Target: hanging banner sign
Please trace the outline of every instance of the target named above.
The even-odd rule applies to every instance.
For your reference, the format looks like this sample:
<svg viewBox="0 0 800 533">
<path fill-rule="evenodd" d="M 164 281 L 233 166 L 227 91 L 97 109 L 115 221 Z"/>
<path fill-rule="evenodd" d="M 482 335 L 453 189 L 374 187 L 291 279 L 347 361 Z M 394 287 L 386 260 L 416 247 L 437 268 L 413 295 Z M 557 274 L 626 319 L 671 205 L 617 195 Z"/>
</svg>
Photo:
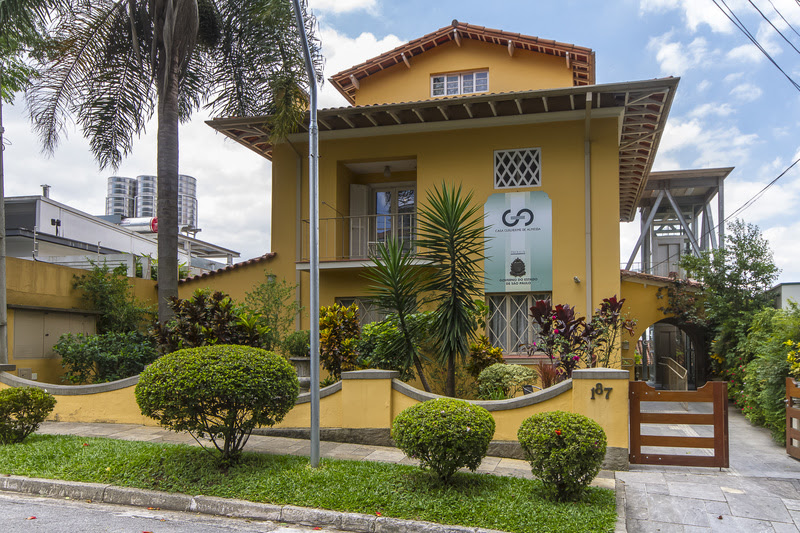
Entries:
<svg viewBox="0 0 800 533">
<path fill-rule="evenodd" d="M 484 207 L 487 242 L 485 248 L 485 293 L 525 292 L 552 291 L 552 203 L 546 192 L 536 191 L 534 192 L 506 193 L 493 194 L 489 197 Z"/>
</svg>

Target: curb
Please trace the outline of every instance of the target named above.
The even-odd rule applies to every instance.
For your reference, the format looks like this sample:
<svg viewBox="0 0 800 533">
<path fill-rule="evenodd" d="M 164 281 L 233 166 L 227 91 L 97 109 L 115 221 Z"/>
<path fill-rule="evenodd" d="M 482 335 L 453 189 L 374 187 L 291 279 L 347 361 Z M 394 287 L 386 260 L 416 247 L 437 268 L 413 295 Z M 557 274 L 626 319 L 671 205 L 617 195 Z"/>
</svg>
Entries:
<svg viewBox="0 0 800 533">
<path fill-rule="evenodd" d="M 617 519 L 614 532 L 617 533 L 627 533 L 626 512 L 626 496 L 625 483 L 619 480 L 615 480 L 615 489 L 616 501 Z"/>
<path fill-rule="evenodd" d="M 24 493 L 54 498 L 65 498 L 140 507 L 148 507 L 181 512 L 192 512 L 210 515 L 262 521 L 269 521 L 308 526 L 330 527 L 343 531 L 359 533 L 505 533 L 501 531 L 475 527 L 446 525 L 429 522 L 390 518 L 358 513 L 348 513 L 287 505 L 281 506 L 234 499 L 198 495 L 194 496 L 183 494 L 92 483 L 75 482 L 8 475 L 0 477 L 0 491 Z"/>
</svg>

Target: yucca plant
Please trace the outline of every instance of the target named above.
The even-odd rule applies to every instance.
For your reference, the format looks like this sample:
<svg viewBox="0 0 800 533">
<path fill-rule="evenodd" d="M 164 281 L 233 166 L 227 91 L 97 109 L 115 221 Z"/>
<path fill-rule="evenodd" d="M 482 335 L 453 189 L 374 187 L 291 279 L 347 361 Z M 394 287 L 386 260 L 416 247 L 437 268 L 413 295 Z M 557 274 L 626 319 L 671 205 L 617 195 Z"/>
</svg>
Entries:
<svg viewBox="0 0 800 533">
<path fill-rule="evenodd" d="M 420 303 L 418 295 L 424 282 L 425 271 L 413 265 L 413 256 L 398 238 L 388 238 L 385 243 L 378 243 L 376 253 L 373 259 L 373 267 L 363 275 L 372 283 L 370 291 L 381 309 L 396 316 L 400 336 L 392 338 L 390 350 L 404 356 L 406 367 L 414 366 L 424 389 L 429 393 L 431 389 L 423 372 L 421 356 L 415 339 L 420 337 L 419 327 L 426 322 L 417 320 L 409 320 L 409 316 L 418 312 Z"/>
<path fill-rule="evenodd" d="M 432 335 L 436 343 L 440 362 L 448 368 L 444 394 L 455 397 L 455 365 L 458 358 L 465 360 L 470 351 L 470 344 L 476 337 L 477 328 L 475 299 L 480 293 L 484 279 L 481 263 L 484 259 L 485 231 L 479 205 L 472 205 L 472 193 L 464 194 L 461 186 L 455 187 L 444 184 L 428 192 L 425 205 L 419 209 L 417 237 L 418 257 L 431 263 L 430 275 L 422 285 L 425 290 L 430 292 L 432 301 L 436 304 L 436 312 L 432 329 Z"/>
</svg>

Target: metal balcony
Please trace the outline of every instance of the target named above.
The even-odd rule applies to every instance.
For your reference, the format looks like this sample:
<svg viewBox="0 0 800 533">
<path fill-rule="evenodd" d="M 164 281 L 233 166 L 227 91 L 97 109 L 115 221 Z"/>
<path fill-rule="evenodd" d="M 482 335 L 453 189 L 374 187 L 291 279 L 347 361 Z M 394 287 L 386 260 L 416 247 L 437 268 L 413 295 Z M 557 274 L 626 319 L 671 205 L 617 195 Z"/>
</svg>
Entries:
<svg viewBox="0 0 800 533">
<path fill-rule="evenodd" d="M 413 240 L 416 229 L 416 212 L 387 215 L 369 215 L 326 218 L 320 218 L 319 239 L 319 261 L 367 261 L 376 254 L 378 243 L 384 243 L 391 238 L 399 239 L 407 251 L 414 252 Z M 304 219 L 302 225 L 301 262 L 310 261 L 309 244 L 310 220 Z"/>
</svg>

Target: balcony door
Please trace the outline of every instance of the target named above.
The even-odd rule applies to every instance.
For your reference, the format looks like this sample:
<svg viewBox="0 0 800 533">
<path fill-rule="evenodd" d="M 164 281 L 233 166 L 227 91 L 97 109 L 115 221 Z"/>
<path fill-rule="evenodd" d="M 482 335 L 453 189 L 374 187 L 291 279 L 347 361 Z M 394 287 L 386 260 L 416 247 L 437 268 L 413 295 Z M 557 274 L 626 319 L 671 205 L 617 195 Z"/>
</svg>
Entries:
<svg viewBox="0 0 800 533">
<path fill-rule="evenodd" d="M 385 242 L 391 237 L 396 237 L 402 241 L 406 249 L 410 250 L 416 223 L 416 187 L 412 184 L 383 185 L 375 186 L 352 184 L 350 202 L 350 246 L 351 258 L 365 258 L 376 252 L 377 244 Z"/>
</svg>

